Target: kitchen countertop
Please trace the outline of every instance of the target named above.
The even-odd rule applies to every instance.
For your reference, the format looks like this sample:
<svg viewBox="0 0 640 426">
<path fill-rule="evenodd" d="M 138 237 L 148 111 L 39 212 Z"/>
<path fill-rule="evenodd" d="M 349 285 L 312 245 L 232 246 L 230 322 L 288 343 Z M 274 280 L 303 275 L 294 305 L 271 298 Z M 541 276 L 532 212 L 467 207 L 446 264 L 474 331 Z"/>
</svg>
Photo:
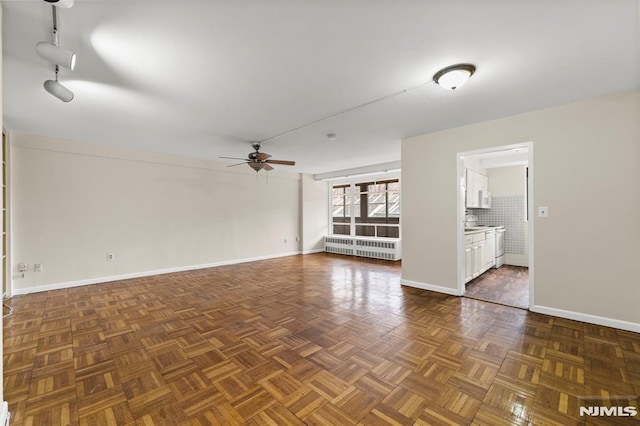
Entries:
<svg viewBox="0 0 640 426">
<path fill-rule="evenodd" d="M 470 235 L 480 233 L 484 233 L 488 230 L 485 228 L 465 228 L 465 235 Z"/>
</svg>

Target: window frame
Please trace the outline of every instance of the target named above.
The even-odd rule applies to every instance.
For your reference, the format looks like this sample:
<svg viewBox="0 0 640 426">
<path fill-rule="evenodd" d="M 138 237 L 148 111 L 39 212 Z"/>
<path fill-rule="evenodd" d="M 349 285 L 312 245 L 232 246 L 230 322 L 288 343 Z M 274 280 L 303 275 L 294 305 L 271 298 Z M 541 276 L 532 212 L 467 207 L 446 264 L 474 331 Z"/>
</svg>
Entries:
<svg viewBox="0 0 640 426">
<path fill-rule="evenodd" d="M 401 183 L 400 176 L 387 176 L 377 176 L 354 178 L 348 180 L 330 182 L 329 199 L 330 213 L 329 211 L 330 234 L 337 236 L 342 235 L 354 237 L 377 238 L 390 238 L 399 239 L 401 235 Z M 336 233 L 336 226 L 347 225 L 346 221 L 342 220 L 336 221 L 339 216 L 333 216 L 334 204 L 333 205 L 334 189 L 341 187 L 350 187 L 349 194 L 345 194 L 345 207 L 347 203 L 346 198 L 350 200 L 350 217 L 348 233 Z M 384 216 L 369 216 L 370 207 L 369 200 L 369 194 L 376 193 L 384 193 Z M 389 216 L 389 183 L 397 183 L 398 187 L 390 192 L 397 192 L 399 198 L 398 207 L 399 212 L 397 216 Z M 397 236 L 387 237 L 388 231 L 381 231 L 382 228 L 397 228 Z M 384 184 L 384 191 L 369 192 L 370 185 L 378 185 Z M 373 235 L 360 235 L 365 227 L 373 227 Z M 346 216 L 346 207 L 343 212 Z M 384 236 L 378 236 L 381 232 Z"/>
</svg>

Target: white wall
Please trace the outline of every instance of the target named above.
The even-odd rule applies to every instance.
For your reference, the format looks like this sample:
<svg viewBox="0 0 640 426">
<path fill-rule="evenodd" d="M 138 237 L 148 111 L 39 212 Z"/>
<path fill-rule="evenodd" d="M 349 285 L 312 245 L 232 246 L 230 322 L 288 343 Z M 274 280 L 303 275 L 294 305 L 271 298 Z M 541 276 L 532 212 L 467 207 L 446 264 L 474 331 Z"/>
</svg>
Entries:
<svg viewBox="0 0 640 426">
<path fill-rule="evenodd" d="M 457 287 L 456 153 L 533 141 L 535 206 L 549 206 L 549 218 L 534 218 L 535 310 L 640 331 L 640 220 L 640 118 L 640 91 L 632 91 L 406 139 L 402 141 L 403 219 L 403 281 L 408 284 L 417 283 L 439 287 L 444 291 L 455 291 Z"/>
<path fill-rule="evenodd" d="M 20 292 L 87 282 L 103 281 L 107 278 L 232 262 L 241 260 L 299 253 L 301 246 L 295 239 L 301 236 L 301 175 L 276 171 L 270 172 L 267 182 L 263 171 L 258 176 L 249 168 L 228 168 L 223 163 L 133 151 L 12 132 L 13 269 L 16 276 L 17 262 L 43 263 L 43 272 L 29 272 L 14 281 L 14 289 Z M 106 261 L 107 252 L 115 254 L 115 261 Z M 307 225 L 316 226 L 310 218 Z"/>
<path fill-rule="evenodd" d="M 526 166 L 511 166 L 509 167 L 500 167 L 487 169 L 486 173 L 489 179 L 489 191 L 491 191 L 493 195 L 500 196 L 525 196 Z"/>
<path fill-rule="evenodd" d="M 302 252 L 306 253 L 320 251 L 324 250 L 324 241 L 323 236 L 329 234 L 329 216 L 328 212 L 329 198 L 329 183 L 324 181 L 315 181 L 312 175 L 302 175 L 301 186 L 302 196 L 301 200 L 302 222 Z"/>
</svg>

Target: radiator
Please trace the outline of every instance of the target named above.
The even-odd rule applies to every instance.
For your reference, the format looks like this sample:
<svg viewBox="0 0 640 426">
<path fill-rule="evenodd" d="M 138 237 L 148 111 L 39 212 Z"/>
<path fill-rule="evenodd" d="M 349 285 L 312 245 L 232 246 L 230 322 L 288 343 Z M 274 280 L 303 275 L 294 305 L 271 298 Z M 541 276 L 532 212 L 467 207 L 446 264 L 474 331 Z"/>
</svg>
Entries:
<svg viewBox="0 0 640 426">
<path fill-rule="evenodd" d="M 339 236 L 325 236 L 325 251 L 331 253 L 350 255 L 395 261 L 401 259 L 401 241 L 398 239 L 377 239 L 361 237 Z"/>
</svg>

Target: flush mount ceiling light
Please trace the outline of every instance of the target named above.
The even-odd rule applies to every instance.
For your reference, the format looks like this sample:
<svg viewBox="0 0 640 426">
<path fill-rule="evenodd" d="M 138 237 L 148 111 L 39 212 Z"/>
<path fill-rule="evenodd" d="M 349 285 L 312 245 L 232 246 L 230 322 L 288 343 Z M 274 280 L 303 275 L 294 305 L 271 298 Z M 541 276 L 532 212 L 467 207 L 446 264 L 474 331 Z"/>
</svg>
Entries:
<svg viewBox="0 0 640 426">
<path fill-rule="evenodd" d="M 64 102 L 70 102 L 74 97 L 73 92 L 64 86 L 58 81 L 59 77 L 59 67 L 63 66 L 72 70 L 75 68 L 76 56 L 74 52 L 68 51 L 59 47 L 58 32 L 58 24 L 56 7 L 61 7 L 68 8 L 73 6 L 73 0 L 45 0 L 46 3 L 52 4 L 53 26 L 53 43 L 41 42 L 37 43 L 35 49 L 37 54 L 44 59 L 54 64 L 55 68 L 55 80 L 48 80 L 44 82 L 44 87 L 47 92 Z"/>
<path fill-rule="evenodd" d="M 62 8 L 71 8 L 74 4 L 74 0 L 45 0 L 45 2 L 46 2 L 53 5 L 54 6 Z"/>
<path fill-rule="evenodd" d="M 474 65 L 470 64 L 456 64 L 458 65 L 453 65 L 440 70 L 433 76 L 433 80 L 441 86 L 447 89 L 454 90 L 461 86 L 474 74 L 476 69 Z"/>
</svg>

